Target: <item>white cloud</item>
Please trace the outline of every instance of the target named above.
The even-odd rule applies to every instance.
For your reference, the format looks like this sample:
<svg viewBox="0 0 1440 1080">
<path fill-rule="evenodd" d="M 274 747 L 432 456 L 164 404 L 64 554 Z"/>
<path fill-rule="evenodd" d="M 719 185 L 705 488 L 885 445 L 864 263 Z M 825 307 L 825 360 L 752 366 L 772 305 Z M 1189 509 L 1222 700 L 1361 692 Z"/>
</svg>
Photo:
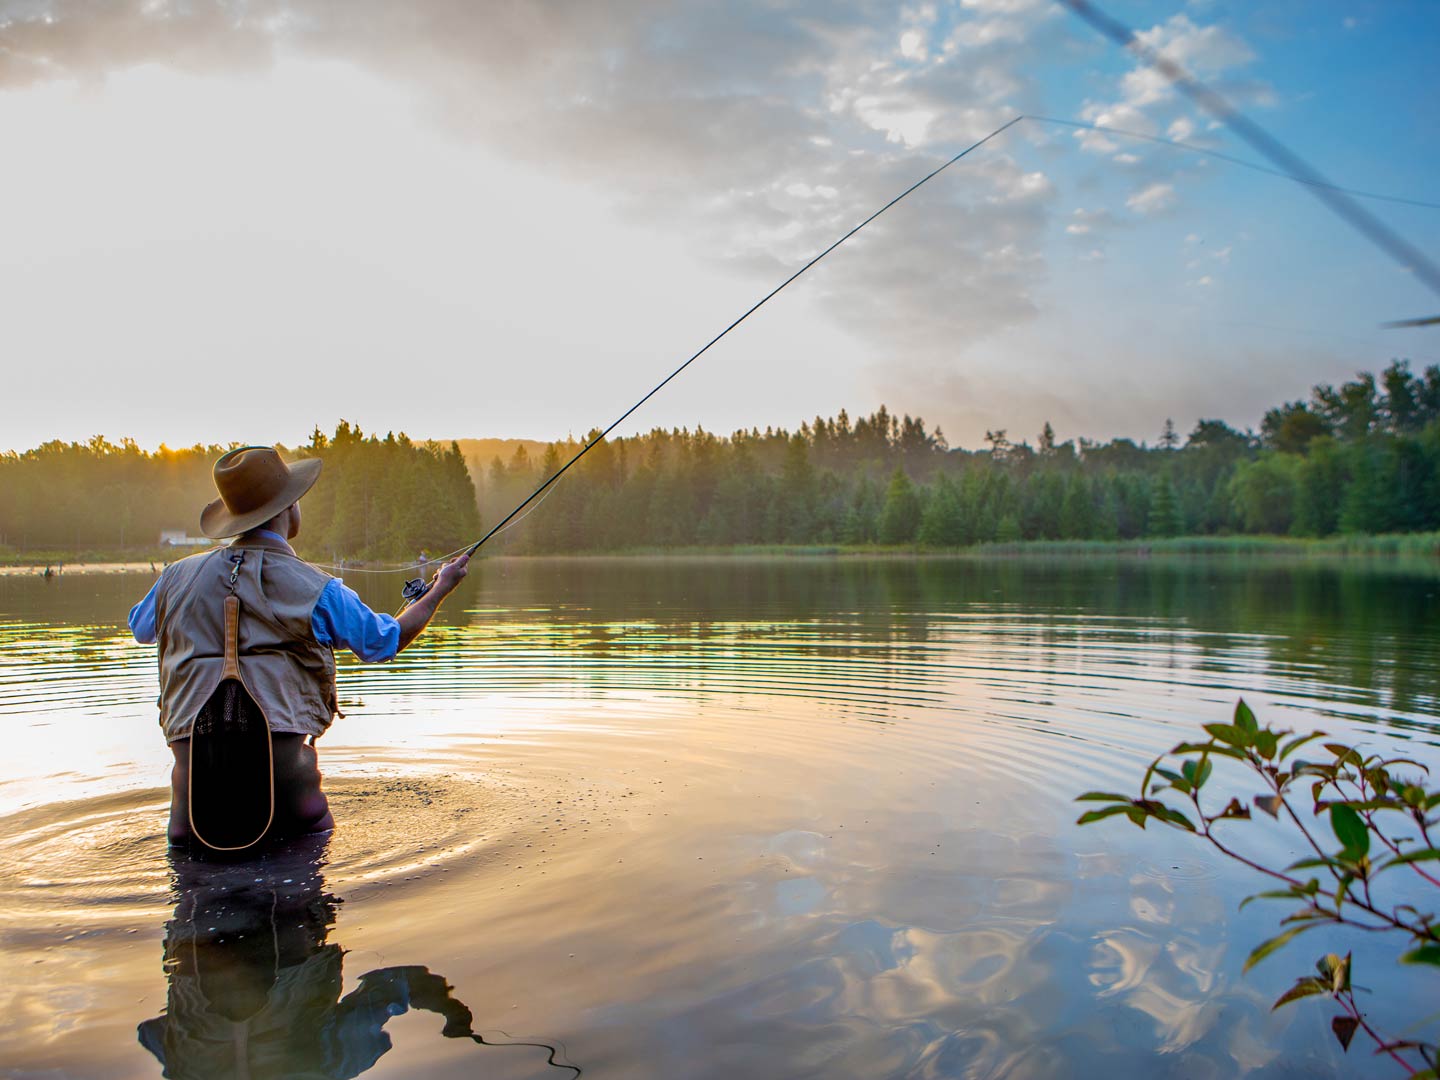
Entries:
<svg viewBox="0 0 1440 1080">
<path fill-rule="evenodd" d="M 1187 117 L 1182 116 L 1174 120 L 1167 129 L 1167 136 L 1174 140 L 1183 142 L 1188 140 L 1193 136 L 1195 129 L 1194 122 Z"/>
<path fill-rule="evenodd" d="M 1256 56 L 1245 42 L 1218 25 L 1198 26 L 1182 13 L 1172 16 L 1166 23 L 1136 32 L 1136 37 L 1144 44 L 1158 51 L 1166 58 L 1177 63 L 1191 74 L 1201 77 L 1211 76 L 1252 61 Z"/>
<path fill-rule="evenodd" d="M 1154 183 L 1131 195 L 1126 201 L 1127 207 L 1138 214 L 1149 215 L 1163 212 L 1175 206 L 1177 198 L 1173 185 L 1166 183 Z"/>
<path fill-rule="evenodd" d="M 1155 125 L 1143 111 L 1129 103 L 1104 104 L 1088 102 L 1081 111 L 1082 119 L 1103 127 L 1149 135 L 1155 134 Z M 1093 152 L 1110 154 L 1119 150 L 1119 145 L 1103 132 L 1081 129 L 1074 134 L 1082 149 Z"/>
</svg>

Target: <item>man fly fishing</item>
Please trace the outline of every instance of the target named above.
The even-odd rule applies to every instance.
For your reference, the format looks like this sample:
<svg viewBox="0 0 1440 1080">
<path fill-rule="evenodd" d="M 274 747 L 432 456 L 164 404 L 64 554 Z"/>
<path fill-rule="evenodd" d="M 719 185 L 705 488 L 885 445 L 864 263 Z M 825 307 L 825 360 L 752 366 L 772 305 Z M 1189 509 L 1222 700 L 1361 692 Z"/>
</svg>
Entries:
<svg viewBox="0 0 1440 1080">
<path fill-rule="evenodd" d="M 203 509 L 200 526 L 205 535 L 232 543 L 170 564 L 129 616 L 129 625 L 137 642 L 158 644 L 160 724 L 174 755 L 168 837 L 175 846 L 197 841 L 211 851 L 243 852 L 262 842 L 329 830 L 334 825 L 322 787 L 315 744 L 338 713 L 333 649 L 345 647 L 365 662 L 387 662 L 419 637 L 443 600 L 467 574 L 468 553 L 441 566 L 431 586 L 397 617 L 372 611 L 344 582 L 301 560 L 289 545 L 301 526 L 300 499 L 318 479 L 322 461 L 308 458 L 288 465 L 273 447 L 232 449 L 216 462 L 213 475 L 219 497 Z"/>
</svg>

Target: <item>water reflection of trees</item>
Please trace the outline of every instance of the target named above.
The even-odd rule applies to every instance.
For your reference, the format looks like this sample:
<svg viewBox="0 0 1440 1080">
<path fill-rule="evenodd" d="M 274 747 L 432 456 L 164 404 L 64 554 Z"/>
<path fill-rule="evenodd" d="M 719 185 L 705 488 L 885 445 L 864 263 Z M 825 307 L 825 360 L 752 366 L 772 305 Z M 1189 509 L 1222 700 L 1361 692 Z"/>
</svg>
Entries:
<svg viewBox="0 0 1440 1080">
<path fill-rule="evenodd" d="M 1282 679 L 1353 689 L 1350 700 L 1365 707 L 1433 714 L 1440 706 L 1440 639 L 1433 616 L 1440 567 L 1431 562 L 1324 561 L 1242 556 L 1231 558 L 1004 559 L 716 558 L 484 560 L 440 616 L 441 625 L 512 628 L 533 623 L 575 656 L 608 653 L 635 645 L 655 654 L 736 640 L 780 640 L 795 657 L 863 655 L 880 662 L 950 630 L 957 615 L 994 614 L 987 633 L 1019 632 L 1041 647 L 1076 639 L 1098 643 L 1148 623 L 1160 634 L 1179 628 L 1185 632 L 1185 664 L 1210 672 L 1234 671 L 1234 657 L 1247 653 Z M 115 627 L 147 584 L 142 575 L 68 577 L 48 584 L 36 579 L 0 579 L 0 638 L 12 646 L 24 637 L 35 659 L 44 659 L 46 627 L 65 625 L 64 660 L 114 662 Z M 382 609 L 395 607 L 392 579 L 356 581 L 368 601 Z M 644 638 L 615 630 L 626 625 L 655 628 Z M 815 624 L 813 642 L 794 631 L 804 623 Z"/>
<path fill-rule="evenodd" d="M 612 648 L 613 636 L 595 628 L 614 623 L 647 622 L 688 643 L 732 636 L 740 623 L 751 638 L 763 638 L 769 620 L 798 656 L 863 644 L 877 660 L 876 645 L 928 642 L 958 614 L 1025 615 L 1027 640 L 1049 643 L 1069 635 L 1096 642 L 1149 621 L 1157 633 L 1183 627 L 1190 663 L 1210 671 L 1233 670 L 1230 659 L 1246 650 L 1283 675 L 1369 692 L 1360 704 L 1404 712 L 1434 712 L 1440 704 L 1435 672 L 1440 666 L 1440 640 L 1433 618 L 1440 568 L 1432 564 L 1260 559 L 817 559 L 497 560 L 483 565 L 470 603 L 486 610 L 471 621 L 511 622 L 540 617 L 576 630 L 575 647 Z M 827 637 L 810 645 L 788 633 L 795 623 L 815 622 Z M 666 638 L 661 634 L 647 644 L 663 651 Z M 988 631 L 1007 632 L 997 621 Z"/>
<path fill-rule="evenodd" d="M 285 1077 L 353 1078 L 367 1071 L 392 1048 L 386 1023 L 413 1008 L 442 1017 L 441 1036 L 487 1044 L 472 1028 L 472 1015 L 441 976 L 422 966 L 391 966 L 364 973 L 353 991 L 342 996 L 344 950 L 330 939 L 339 899 L 326 891 L 322 869 L 328 836 L 309 837 L 258 859 L 231 863 L 206 862 L 171 850 L 176 905 L 164 938 L 164 965 L 168 987 L 166 1012 L 137 1026 L 139 1042 L 159 1060 L 167 1077 L 205 1080 L 238 1077 L 254 1080 Z M 562 1075 L 580 1076 L 580 1068 L 558 1063 L 559 1050 L 545 1043 L 509 1043 L 547 1052 L 546 1062 Z"/>
</svg>

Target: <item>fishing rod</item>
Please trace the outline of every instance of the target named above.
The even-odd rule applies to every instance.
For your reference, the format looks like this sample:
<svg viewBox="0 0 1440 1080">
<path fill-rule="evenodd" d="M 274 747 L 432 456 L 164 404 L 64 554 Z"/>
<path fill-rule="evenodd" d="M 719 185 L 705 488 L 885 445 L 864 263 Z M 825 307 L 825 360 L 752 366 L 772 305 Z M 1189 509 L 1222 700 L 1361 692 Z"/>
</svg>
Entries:
<svg viewBox="0 0 1440 1080">
<path fill-rule="evenodd" d="M 862 229 L 913 192 L 963 158 L 1024 119 L 1024 114 L 1014 117 L 962 150 L 898 194 L 813 257 L 729 324 L 652 388 L 599 434 L 592 439 L 498 523 L 462 553 L 467 558 L 503 529 L 528 506 L 550 488 L 577 462 L 645 403 L 711 348 L 779 293 Z M 404 601 L 401 611 L 427 593 L 433 584 L 417 577 L 406 582 L 402 594 Z"/>
</svg>

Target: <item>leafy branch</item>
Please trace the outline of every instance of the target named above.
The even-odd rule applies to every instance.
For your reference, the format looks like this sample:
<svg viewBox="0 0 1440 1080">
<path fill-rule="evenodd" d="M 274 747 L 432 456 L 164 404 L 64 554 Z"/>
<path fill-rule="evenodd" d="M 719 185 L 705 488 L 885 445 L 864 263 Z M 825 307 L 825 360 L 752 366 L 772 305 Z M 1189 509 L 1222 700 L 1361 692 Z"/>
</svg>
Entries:
<svg viewBox="0 0 1440 1080">
<path fill-rule="evenodd" d="M 1246 971 L 1316 926 L 1333 925 L 1409 938 L 1398 962 L 1440 967 L 1440 928 L 1436 914 L 1390 898 L 1398 874 L 1440 890 L 1440 856 L 1430 831 L 1440 824 L 1440 792 L 1425 787 L 1428 770 L 1415 760 L 1368 755 L 1339 742 L 1321 742 L 1329 760 L 1310 761 L 1294 756 L 1302 747 L 1326 737 L 1322 731 L 1300 736 L 1260 724 L 1243 700 L 1237 703 L 1232 722 L 1203 725 L 1209 741 L 1181 743 L 1151 763 L 1141 780 L 1139 797 L 1090 791 L 1076 801 L 1106 804 L 1079 816 L 1081 826 L 1121 815 L 1143 830 L 1150 822 L 1198 836 L 1220 852 L 1271 879 L 1280 886 L 1245 898 L 1241 907 L 1255 900 L 1287 900 L 1293 908 L 1280 922 L 1281 931 L 1254 948 L 1244 963 Z M 1342 1010 L 1332 1020 L 1332 1030 L 1345 1051 L 1359 1030 L 1411 1076 L 1436 1080 L 1440 1049 L 1436 1042 L 1387 1037 L 1377 1030 L 1357 1002 L 1351 976 L 1351 955 L 1330 954 L 1317 961 L 1316 974 L 1302 977 L 1273 1004 L 1275 1009 L 1316 994 L 1330 997 Z M 1235 761 L 1259 779 L 1264 789 L 1252 798 L 1253 808 L 1297 830 L 1311 854 L 1278 870 L 1238 850 L 1230 838 L 1233 828 L 1252 819 L 1251 808 L 1233 797 L 1219 810 L 1203 794 L 1218 760 Z M 1338 848 L 1332 848 L 1319 823 L 1325 821 Z"/>
</svg>

